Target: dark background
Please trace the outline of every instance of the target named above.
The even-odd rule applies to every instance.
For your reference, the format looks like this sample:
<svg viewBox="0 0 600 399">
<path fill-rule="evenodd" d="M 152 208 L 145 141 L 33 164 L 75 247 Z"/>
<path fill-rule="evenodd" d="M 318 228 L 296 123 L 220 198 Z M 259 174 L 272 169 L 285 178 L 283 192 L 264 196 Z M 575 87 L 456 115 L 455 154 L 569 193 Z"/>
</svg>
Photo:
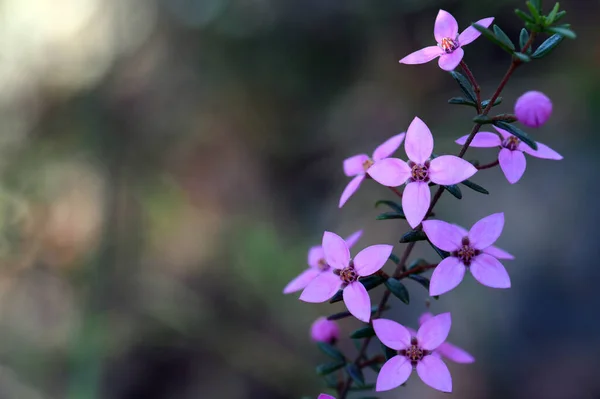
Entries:
<svg viewBox="0 0 600 399">
<path fill-rule="evenodd" d="M 471 22 L 491 15 L 515 42 L 522 27 L 512 9 L 525 6 L 519 1 L 469 1 L 397 0 L 393 1 L 253 0 L 5 0 L 1 9 L 0 40 L 0 398 L 30 399 L 295 398 L 324 391 L 313 366 L 325 360 L 309 340 L 308 329 L 314 318 L 344 309 L 342 304 L 311 305 L 280 293 L 287 282 L 305 268 L 307 247 L 319 243 L 325 228 L 345 236 L 361 227 L 366 231 L 357 248 L 376 243 L 395 244 L 409 227 L 402 221 L 376 221 L 375 199 L 392 198 L 386 189 L 368 181 L 341 211 L 336 204 L 347 181 L 340 162 L 349 155 L 371 151 L 383 140 L 406 129 L 416 114 L 434 131 L 437 153 L 458 153 L 453 140 L 469 132 L 473 110 L 445 104 L 447 99 L 460 94 L 454 81 L 433 62 L 418 66 L 399 65 L 400 57 L 433 43 L 433 23 L 439 7 L 454 13 L 462 30 Z M 600 350 L 598 237 L 597 118 L 600 107 L 600 32 L 597 26 L 600 4 L 590 0 L 560 2 L 579 39 L 565 42 L 550 56 L 520 68 L 505 90 L 499 112 L 511 112 L 515 99 L 526 90 L 539 89 L 553 98 L 554 112 L 546 127 L 528 132 L 566 157 L 560 162 L 528 158 L 528 170 L 517 185 L 508 184 L 498 169 L 479 172 L 475 180 L 492 192 L 489 197 L 464 189 L 461 202 L 446 194 L 438 207 L 438 217 L 467 226 L 490 213 L 505 211 L 506 225 L 498 245 L 514 254 L 517 260 L 504 262 L 513 280 L 511 290 L 493 290 L 477 284 L 469 275 L 460 287 L 430 305 L 433 313 L 453 312 L 451 340 L 476 356 L 475 365 L 450 365 L 456 398 L 512 398 L 575 399 L 600 398 Z M 511 61 L 502 50 L 481 38 L 467 47 L 465 58 L 489 97 Z M 391 317 L 413 328 L 425 308 L 426 290 L 407 281 L 413 303 L 408 307 L 395 300 Z M 407 385 L 380 397 L 443 398 L 413 376 Z M 466 158 L 491 162 L 494 151 L 470 150 Z M 435 260 L 435 255 L 422 244 L 413 255 Z M 356 320 L 341 323 L 344 335 L 360 326 Z M 341 345 L 354 357 L 354 346 L 345 340 Z M 381 296 L 381 288 L 372 292 L 373 302 Z"/>
</svg>

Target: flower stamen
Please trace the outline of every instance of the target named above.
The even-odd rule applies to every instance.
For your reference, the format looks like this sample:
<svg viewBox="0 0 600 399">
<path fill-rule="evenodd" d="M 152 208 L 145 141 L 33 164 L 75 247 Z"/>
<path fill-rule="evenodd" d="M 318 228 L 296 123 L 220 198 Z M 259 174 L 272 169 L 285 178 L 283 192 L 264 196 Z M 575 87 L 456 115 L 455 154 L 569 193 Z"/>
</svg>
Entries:
<svg viewBox="0 0 600 399">
<path fill-rule="evenodd" d="M 462 242 L 462 246 L 457 250 L 452 253 L 452 256 L 459 258 L 465 266 L 470 266 L 474 258 L 479 255 L 481 251 L 476 249 L 471 246 L 470 241 L 468 237 L 463 237 Z"/>
<path fill-rule="evenodd" d="M 513 136 L 509 136 L 509 137 L 505 139 L 502 143 L 503 147 L 513 151 L 517 150 L 520 143 L 520 141 L 517 137 Z"/>
<path fill-rule="evenodd" d="M 364 161 L 362 165 L 365 172 L 367 172 L 370 167 L 374 164 L 374 161 L 372 159 L 368 159 Z"/>
<path fill-rule="evenodd" d="M 431 162 L 427 161 L 423 164 L 417 164 L 411 161 L 408 164 L 411 169 L 411 183 L 416 181 L 421 182 L 429 182 L 429 176 L 428 178 L 429 172 L 430 163 Z"/>
<path fill-rule="evenodd" d="M 453 39 L 448 37 L 446 37 L 442 39 L 440 44 L 439 45 L 439 46 L 444 52 L 448 54 L 453 52 L 454 51 L 459 47 L 459 43 L 457 39 Z"/>
</svg>

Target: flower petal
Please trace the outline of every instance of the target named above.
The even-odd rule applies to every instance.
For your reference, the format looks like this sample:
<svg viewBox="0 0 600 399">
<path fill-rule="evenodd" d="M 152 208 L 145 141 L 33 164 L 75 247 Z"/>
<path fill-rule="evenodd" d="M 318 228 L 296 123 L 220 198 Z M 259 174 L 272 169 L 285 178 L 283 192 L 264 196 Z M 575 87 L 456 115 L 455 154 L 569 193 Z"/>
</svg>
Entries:
<svg viewBox="0 0 600 399">
<path fill-rule="evenodd" d="M 363 175 L 359 175 L 355 177 L 348 183 L 341 196 L 339 203 L 339 208 L 341 208 L 347 201 L 357 190 L 360 186 L 360 185 L 365 178 L 365 176 Z"/>
<path fill-rule="evenodd" d="M 425 356 L 417 365 L 417 373 L 423 382 L 433 388 L 443 392 L 452 392 L 452 379 L 448 368 L 442 360 L 434 356 Z"/>
<path fill-rule="evenodd" d="M 430 296 L 435 296 L 443 294 L 453 289 L 463 280 L 466 268 L 462 262 L 457 257 L 447 257 L 441 261 L 435 269 L 430 280 L 429 292 Z"/>
<path fill-rule="evenodd" d="M 506 148 L 502 148 L 498 156 L 499 163 L 502 170 L 509 183 L 513 184 L 517 182 L 521 178 L 525 171 L 526 167 L 526 160 L 524 154 L 520 150 L 512 151 Z"/>
<path fill-rule="evenodd" d="M 459 183 L 471 177 L 477 172 L 477 168 L 467 161 L 458 157 L 451 155 L 443 155 L 431 160 L 429 171 L 429 177 L 432 182 L 442 185 L 450 185 Z"/>
<path fill-rule="evenodd" d="M 469 44 L 479 37 L 482 34 L 478 30 L 471 26 L 467 27 L 459 36 L 458 40 L 460 45 L 464 46 Z M 478 21 L 476 23 L 485 27 L 489 27 L 494 20 L 493 16 L 488 18 L 485 18 Z"/>
<path fill-rule="evenodd" d="M 434 316 L 422 324 L 419 329 L 416 337 L 420 346 L 425 349 L 430 350 L 434 350 L 446 340 L 451 327 L 451 314 L 448 312 Z"/>
<path fill-rule="evenodd" d="M 435 316 L 432 313 L 428 312 L 427 312 L 423 314 L 419 317 L 419 325 L 421 325 Z"/>
<path fill-rule="evenodd" d="M 314 246 L 309 249 L 307 262 L 310 267 L 316 268 L 319 266 L 319 262 L 323 259 L 323 261 L 325 257 L 323 249 L 321 246 Z"/>
<path fill-rule="evenodd" d="M 345 287 L 343 291 L 343 299 L 350 313 L 359 320 L 368 323 L 370 319 L 371 311 L 371 304 L 369 295 L 362 283 L 356 281 Z"/>
<path fill-rule="evenodd" d="M 318 269 L 312 268 L 308 268 L 295 278 L 287 284 L 283 291 L 284 294 L 292 293 L 303 289 L 315 278 L 322 272 Z"/>
<path fill-rule="evenodd" d="M 346 245 L 350 248 L 355 245 L 362 235 L 363 231 L 362 230 L 358 230 L 360 231 L 357 231 L 352 234 L 345 239 Z"/>
<path fill-rule="evenodd" d="M 504 267 L 497 259 L 490 255 L 483 253 L 476 257 L 472 262 L 470 266 L 471 273 L 477 281 L 486 286 L 493 288 L 510 288 L 511 284 L 509 275 Z"/>
<path fill-rule="evenodd" d="M 365 174 L 364 165 L 363 167 L 365 161 L 369 160 L 368 155 L 364 154 L 360 154 L 348 158 L 343 161 L 343 167 L 345 175 L 351 177 L 353 176 Z"/>
<path fill-rule="evenodd" d="M 501 134 L 504 139 L 508 138 L 509 137 L 514 136 L 511 134 L 507 131 L 503 129 L 499 128 L 495 126 L 492 127 Z"/>
<path fill-rule="evenodd" d="M 532 156 L 543 159 L 559 160 L 563 159 L 562 155 L 553 150 L 545 144 L 537 142 L 538 150 L 534 150 L 530 147 L 524 143 L 520 143 L 518 149 Z"/>
<path fill-rule="evenodd" d="M 414 228 L 420 224 L 424 218 L 430 205 L 431 193 L 428 184 L 423 182 L 412 182 L 407 184 L 404 190 L 402 198 L 402 207 L 409 225 Z"/>
<path fill-rule="evenodd" d="M 429 46 L 414 52 L 402 58 L 399 62 L 405 64 L 421 64 L 426 63 L 430 61 L 443 54 L 443 51 L 437 46 Z"/>
<path fill-rule="evenodd" d="M 451 252 L 458 249 L 462 244 L 462 240 L 466 235 L 454 225 L 440 220 L 428 220 L 422 222 L 423 229 L 429 240 L 437 247 L 445 251 Z"/>
<path fill-rule="evenodd" d="M 491 246 L 484 249 L 484 253 L 486 253 L 498 259 L 502 259 L 513 260 L 515 259 L 515 257 L 509 253 L 499 248 L 494 246 Z"/>
<path fill-rule="evenodd" d="M 420 118 L 415 117 L 411 123 L 407 130 L 405 142 L 405 151 L 410 160 L 418 164 L 424 164 L 426 160 L 428 160 L 432 153 L 434 144 L 433 137 L 429 128 Z"/>
<path fill-rule="evenodd" d="M 375 162 L 368 170 L 368 174 L 376 181 L 384 186 L 395 187 L 404 184 L 410 176 L 411 172 L 411 169 L 406 162 L 396 158 L 387 158 Z"/>
<path fill-rule="evenodd" d="M 342 269 L 348 266 L 350 261 L 350 253 L 347 244 L 341 237 L 334 233 L 325 231 L 323 236 L 322 245 L 327 263 L 330 266 L 336 269 Z"/>
<path fill-rule="evenodd" d="M 339 277 L 332 273 L 328 272 L 324 272 L 315 277 L 306 287 L 302 293 L 299 299 L 305 302 L 316 303 L 324 302 L 331 298 L 340 288 L 342 283 Z"/>
<path fill-rule="evenodd" d="M 378 375 L 376 385 L 376 391 L 379 392 L 393 389 L 401 385 L 408 380 L 409 377 L 412 372 L 412 365 L 405 356 L 399 356 L 399 355 L 391 358 L 383 365 Z"/>
<path fill-rule="evenodd" d="M 464 364 L 468 363 L 472 363 L 476 360 L 474 357 L 464 350 L 454 345 L 447 342 L 443 342 L 436 350 L 440 355 L 456 363 L 460 363 Z"/>
<path fill-rule="evenodd" d="M 504 224 L 504 213 L 500 212 L 488 216 L 481 219 L 472 226 L 469 232 L 469 238 L 471 246 L 476 249 L 483 250 L 493 244 L 498 239 L 502 232 Z"/>
<path fill-rule="evenodd" d="M 451 14 L 444 10 L 440 9 L 438 13 L 435 21 L 434 30 L 434 37 L 439 44 L 445 38 L 456 39 L 458 35 L 458 24 L 455 18 Z"/>
<path fill-rule="evenodd" d="M 354 258 L 354 266 L 359 276 L 368 276 L 380 270 L 388 259 L 394 246 L 388 245 L 374 245 L 366 248 L 359 252 Z"/>
<path fill-rule="evenodd" d="M 390 156 L 398 149 L 402 142 L 405 136 L 405 132 L 392 137 L 376 148 L 373 154 L 373 160 L 375 161 L 380 160 L 386 158 Z"/>
<path fill-rule="evenodd" d="M 321 393 L 318 397 L 317 399 L 334 399 L 336 398 L 330 395 Z"/>
<path fill-rule="evenodd" d="M 497 134 L 489 132 L 478 132 L 474 137 L 470 145 L 470 147 L 488 148 L 501 146 L 501 141 Z M 458 144 L 464 145 L 469 135 L 466 135 L 454 141 Z"/>
<path fill-rule="evenodd" d="M 395 350 L 400 350 L 405 349 L 410 346 L 411 340 L 411 334 L 407 328 L 394 321 L 382 318 L 373 320 L 373 328 L 377 336 L 382 343 L 388 347 Z"/>
<path fill-rule="evenodd" d="M 455 69 L 459 65 L 461 61 L 464 56 L 464 50 L 459 47 L 451 53 L 443 54 L 439 57 L 438 64 L 440 68 L 446 71 L 451 71 Z"/>
</svg>

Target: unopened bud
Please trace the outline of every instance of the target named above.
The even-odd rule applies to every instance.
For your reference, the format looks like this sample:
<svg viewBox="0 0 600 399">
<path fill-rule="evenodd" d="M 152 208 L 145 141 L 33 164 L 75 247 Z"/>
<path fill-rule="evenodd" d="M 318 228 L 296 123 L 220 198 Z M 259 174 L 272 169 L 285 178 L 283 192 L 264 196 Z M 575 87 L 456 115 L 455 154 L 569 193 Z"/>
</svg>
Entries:
<svg viewBox="0 0 600 399">
<path fill-rule="evenodd" d="M 541 126 L 547 122 L 552 112 L 552 101 L 544 94 L 537 91 L 529 91 L 518 98 L 515 104 L 515 114 L 518 120 L 524 125 L 536 128 Z"/>
</svg>

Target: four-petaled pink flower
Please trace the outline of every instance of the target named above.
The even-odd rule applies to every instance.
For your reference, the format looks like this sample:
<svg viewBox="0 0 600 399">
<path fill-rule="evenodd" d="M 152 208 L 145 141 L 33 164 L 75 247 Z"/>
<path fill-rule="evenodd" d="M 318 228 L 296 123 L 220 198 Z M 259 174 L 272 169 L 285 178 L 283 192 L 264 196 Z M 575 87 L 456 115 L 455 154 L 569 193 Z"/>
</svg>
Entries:
<svg viewBox="0 0 600 399">
<path fill-rule="evenodd" d="M 453 289 L 463 280 L 466 269 L 470 270 L 475 279 L 484 285 L 494 288 L 507 288 L 511 286 L 510 279 L 504 267 L 494 255 L 494 251 L 487 252 L 491 245 L 497 240 L 501 233 L 504 225 L 504 213 L 497 213 L 486 217 L 475 223 L 466 236 L 464 230 L 452 224 L 438 220 L 423 221 L 423 230 L 431 242 L 440 249 L 450 252 L 450 256 L 442 260 L 435 269 L 431 277 L 429 291 L 431 296 L 441 295 Z"/>
<path fill-rule="evenodd" d="M 422 324 L 416 334 L 412 335 L 407 328 L 391 320 L 385 319 L 379 319 L 373 320 L 373 327 L 378 338 L 386 346 L 397 351 L 398 355 L 389 359 L 382 367 L 377 378 L 376 391 L 384 391 L 392 389 L 406 382 L 415 367 L 419 376 L 424 383 L 435 389 L 445 392 L 452 392 L 452 381 L 450 373 L 444 362 L 432 353 L 443 344 L 447 337 L 451 326 L 451 313 L 444 313 L 433 317 Z"/>
<path fill-rule="evenodd" d="M 371 166 L 369 174 L 380 183 L 387 186 L 398 186 L 406 183 L 402 198 L 402 205 L 404 213 L 409 224 L 413 228 L 419 225 L 424 218 L 430 205 L 431 194 L 428 184 L 431 182 L 442 185 L 450 185 L 459 183 L 467 179 L 477 172 L 476 168 L 468 162 L 458 157 L 450 155 L 444 155 L 431 159 L 434 143 L 433 137 L 427 125 L 419 118 L 415 117 L 407 130 L 405 144 L 405 152 L 410 160 L 408 163 L 396 158 L 386 158 Z"/>
<path fill-rule="evenodd" d="M 389 245 L 373 245 L 362 250 L 351 260 L 347 243 L 339 236 L 330 232 L 324 232 L 322 246 L 327 264 L 336 270 L 332 273 L 321 273 L 308 284 L 300 296 L 300 300 L 316 303 L 327 301 L 343 286 L 343 299 L 350 313 L 359 320 L 366 322 L 370 321 L 371 304 L 369 295 L 362 283 L 358 282 L 359 277 L 369 276 L 380 270 L 388 259 L 393 247 Z"/>
<path fill-rule="evenodd" d="M 448 342 L 444 342 L 435 349 L 434 354 L 437 354 L 444 358 L 446 358 L 456 363 L 460 363 L 464 364 L 468 363 L 472 363 L 476 360 L 473 356 L 464 350 Z M 427 321 L 433 318 L 435 316 L 433 314 L 428 312 L 421 315 L 419 319 L 419 325 L 423 325 Z"/>
<path fill-rule="evenodd" d="M 342 193 L 339 204 L 340 209 L 357 190 L 362 182 L 365 178 L 368 172 L 370 176 L 370 168 L 377 163 L 393 154 L 401 144 L 406 133 L 402 133 L 392 137 L 376 148 L 373 154 L 372 158 L 365 154 L 356 155 L 346 159 L 343 164 L 344 173 L 349 177 L 354 177 L 348 184 Z"/>
<path fill-rule="evenodd" d="M 287 294 L 299 291 L 303 289 L 318 275 L 325 272 L 329 273 L 333 272 L 325 260 L 325 255 L 322 246 L 314 246 L 309 249 L 308 256 L 308 263 L 309 267 L 287 284 L 283 291 L 284 294 Z M 359 230 L 351 235 L 345 240 L 350 249 L 360 238 L 362 234 L 362 230 Z"/>
<path fill-rule="evenodd" d="M 439 10 L 434 27 L 434 36 L 437 42 L 437 46 L 429 46 L 410 54 L 399 61 L 400 63 L 409 64 L 420 64 L 429 62 L 439 56 L 439 65 L 443 70 L 450 71 L 454 70 L 460 63 L 464 55 L 464 51 L 462 47 L 472 42 L 480 36 L 480 32 L 471 26 L 458 35 L 458 24 L 454 17 L 449 13 L 443 10 Z M 487 28 L 493 22 L 494 17 L 478 20 L 476 23 Z"/>
<path fill-rule="evenodd" d="M 513 184 L 519 181 L 526 169 L 526 160 L 523 152 L 538 158 L 556 160 L 564 159 L 561 155 L 544 144 L 537 142 L 538 149 L 534 150 L 526 144 L 522 142 L 515 136 L 504 130 L 494 127 L 502 137 L 502 139 L 496 134 L 489 132 L 480 132 L 476 134 L 470 146 L 487 148 L 494 147 L 500 147 L 501 149 L 498 156 L 498 160 L 501 168 L 509 183 Z M 466 141 L 468 136 L 464 136 L 455 141 L 459 144 L 463 145 Z"/>
</svg>

